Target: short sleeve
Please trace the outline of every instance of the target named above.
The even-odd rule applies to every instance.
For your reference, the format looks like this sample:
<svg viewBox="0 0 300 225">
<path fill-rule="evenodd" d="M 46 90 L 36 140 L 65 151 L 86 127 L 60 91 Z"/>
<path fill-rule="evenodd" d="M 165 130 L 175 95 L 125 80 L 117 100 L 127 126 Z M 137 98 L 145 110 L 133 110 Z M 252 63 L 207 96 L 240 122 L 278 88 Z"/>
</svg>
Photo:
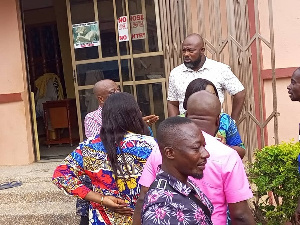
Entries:
<svg viewBox="0 0 300 225">
<path fill-rule="evenodd" d="M 144 168 L 141 176 L 139 182 L 139 184 L 144 186 L 146 187 L 150 187 L 150 186 L 155 179 L 156 175 L 156 174 L 158 171 L 158 166 L 161 164 L 162 160 L 160 152 L 158 148 L 154 148 L 151 153 L 144 166 Z"/>
<path fill-rule="evenodd" d="M 169 79 L 168 94 L 167 100 L 170 101 L 179 101 L 179 97 L 177 88 L 176 87 L 175 80 L 175 76 L 173 71 L 171 71 Z"/>
<path fill-rule="evenodd" d="M 243 85 L 239 80 L 233 73 L 230 68 L 231 67 L 225 66 L 224 67 L 222 73 L 223 82 L 222 86 L 230 95 L 234 95 L 244 90 L 244 86 Z"/>
<path fill-rule="evenodd" d="M 159 199 L 156 203 L 146 207 L 142 214 L 142 225 L 151 225 L 158 224 L 156 225 L 163 224 L 179 224 L 177 217 L 171 215 L 175 215 L 176 210 L 171 204 L 167 204 Z M 181 212 L 184 213 L 184 212 L 185 211 Z"/>
<path fill-rule="evenodd" d="M 224 186 L 224 191 L 227 203 L 235 203 L 250 199 L 253 195 L 245 171 L 242 161 L 236 151 L 232 151 L 231 155 L 228 157 L 228 161 L 224 163 L 222 170 L 222 175 Z"/>
<path fill-rule="evenodd" d="M 218 133 L 225 137 L 226 141 L 226 144 L 230 146 L 237 146 L 245 149 L 244 145 L 241 139 L 241 137 L 238 131 L 236 124 L 233 120 L 228 114 L 224 113 L 222 113 L 220 119 L 220 123 Z"/>
<path fill-rule="evenodd" d="M 102 125 L 98 123 L 91 115 L 87 114 L 84 121 L 85 135 L 88 138 L 93 138 L 100 133 L 101 126 Z"/>
</svg>

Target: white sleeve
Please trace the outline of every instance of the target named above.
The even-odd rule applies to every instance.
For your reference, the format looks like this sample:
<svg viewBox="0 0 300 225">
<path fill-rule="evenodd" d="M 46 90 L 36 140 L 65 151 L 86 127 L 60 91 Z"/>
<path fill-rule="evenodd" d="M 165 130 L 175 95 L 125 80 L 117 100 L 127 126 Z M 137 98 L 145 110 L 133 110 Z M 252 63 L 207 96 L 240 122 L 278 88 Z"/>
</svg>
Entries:
<svg viewBox="0 0 300 225">
<path fill-rule="evenodd" d="M 168 94 L 167 100 L 170 101 L 179 101 L 178 90 L 176 86 L 175 79 L 173 71 L 171 71 L 169 79 Z"/>
<path fill-rule="evenodd" d="M 226 90 L 227 90 L 230 95 L 234 95 L 243 90 L 244 90 L 244 86 L 243 85 L 238 78 L 234 75 L 229 66 L 225 66 L 222 71 L 222 75 L 223 81 L 222 87 Z"/>
</svg>

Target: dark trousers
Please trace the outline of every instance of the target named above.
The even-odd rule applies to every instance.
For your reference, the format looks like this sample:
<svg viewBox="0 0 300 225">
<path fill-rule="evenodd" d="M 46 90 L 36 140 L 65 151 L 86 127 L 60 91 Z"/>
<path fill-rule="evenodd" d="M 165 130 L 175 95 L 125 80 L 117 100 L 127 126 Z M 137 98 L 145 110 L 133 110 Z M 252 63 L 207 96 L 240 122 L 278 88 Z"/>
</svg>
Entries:
<svg viewBox="0 0 300 225">
<path fill-rule="evenodd" d="M 80 225 L 89 225 L 89 217 L 87 216 L 81 216 Z"/>
</svg>

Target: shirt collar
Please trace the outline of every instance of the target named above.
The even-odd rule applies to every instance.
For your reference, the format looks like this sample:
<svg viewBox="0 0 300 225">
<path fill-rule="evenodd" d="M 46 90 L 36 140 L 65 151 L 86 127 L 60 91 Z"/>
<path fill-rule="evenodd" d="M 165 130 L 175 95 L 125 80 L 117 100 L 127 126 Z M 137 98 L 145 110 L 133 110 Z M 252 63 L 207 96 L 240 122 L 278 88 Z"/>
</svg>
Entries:
<svg viewBox="0 0 300 225">
<path fill-rule="evenodd" d="M 166 180 L 169 185 L 178 192 L 186 196 L 188 196 L 192 190 L 192 188 L 178 180 L 178 179 L 172 176 L 165 172 L 161 169 L 160 170 L 157 176 L 157 179 L 162 179 Z M 189 180 L 188 178 L 188 183 L 192 183 Z"/>
<path fill-rule="evenodd" d="M 183 66 L 183 71 L 186 72 L 197 72 L 205 69 L 209 69 L 210 59 L 208 59 L 205 55 L 205 62 L 201 68 L 197 71 L 195 71 L 190 68 L 186 67 L 184 63 L 182 64 Z"/>
</svg>

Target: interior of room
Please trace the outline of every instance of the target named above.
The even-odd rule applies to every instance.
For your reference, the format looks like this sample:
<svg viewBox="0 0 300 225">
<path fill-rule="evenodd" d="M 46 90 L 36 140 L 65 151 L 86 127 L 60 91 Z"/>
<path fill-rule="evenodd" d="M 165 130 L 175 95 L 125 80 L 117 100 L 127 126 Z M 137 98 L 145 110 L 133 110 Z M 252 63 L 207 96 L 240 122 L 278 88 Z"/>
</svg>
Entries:
<svg viewBox="0 0 300 225">
<path fill-rule="evenodd" d="M 35 110 L 33 110 L 33 116 L 37 126 L 36 138 L 38 139 L 37 150 L 37 159 L 40 155 L 40 159 L 60 157 L 64 157 L 73 150 L 78 143 L 79 139 L 74 87 L 72 76 L 72 69 L 68 31 L 66 14 L 59 13 L 62 9 L 64 1 L 60 1 L 46 0 L 42 1 L 36 0 L 21 0 L 20 3 L 22 11 L 22 15 L 24 35 L 24 40 L 27 63 L 28 79 L 30 90 L 34 95 Z"/>
</svg>

